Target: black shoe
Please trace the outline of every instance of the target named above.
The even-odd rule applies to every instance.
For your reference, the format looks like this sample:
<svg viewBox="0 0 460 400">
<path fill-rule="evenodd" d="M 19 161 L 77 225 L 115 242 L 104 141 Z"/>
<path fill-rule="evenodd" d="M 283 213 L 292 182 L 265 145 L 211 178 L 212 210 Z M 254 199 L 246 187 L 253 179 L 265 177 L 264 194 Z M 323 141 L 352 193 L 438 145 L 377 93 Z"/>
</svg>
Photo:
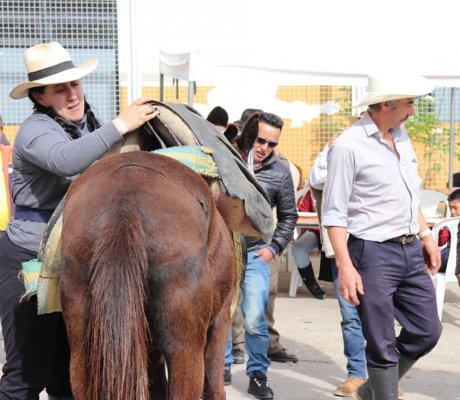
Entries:
<svg viewBox="0 0 460 400">
<path fill-rule="evenodd" d="M 232 350 L 233 364 L 244 364 L 245 362 L 245 355 L 243 350 L 239 349 L 234 349 Z"/>
<path fill-rule="evenodd" d="M 276 353 L 268 354 L 268 357 L 271 361 L 284 363 L 289 362 L 296 363 L 298 362 L 298 358 L 294 354 L 288 353 L 286 349 L 284 348 Z"/>
<path fill-rule="evenodd" d="M 247 391 L 254 396 L 259 399 L 274 399 L 274 394 L 272 390 L 268 384 L 268 380 L 265 374 L 261 371 L 256 371 L 250 375 L 249 386 Z"/>
<path fill-rule="evenodd" d="M 314 297 L 321 300 L 325 298 L 325 293 L 318 284 L 314 275 L 312 264 L 310 263 L 307 267 L 303 268 L 297 268 L 301 276 L 302 280 L 307 288 Z"/>
<path fill-rule="evenodd" d="M 227 364 L 229 365 L 225 365 L 224 374 L 224 386 L 227 386 L 231 385 L 232 381 L 231 368 L 230 369 L 231 364 Z"/>
</svg>

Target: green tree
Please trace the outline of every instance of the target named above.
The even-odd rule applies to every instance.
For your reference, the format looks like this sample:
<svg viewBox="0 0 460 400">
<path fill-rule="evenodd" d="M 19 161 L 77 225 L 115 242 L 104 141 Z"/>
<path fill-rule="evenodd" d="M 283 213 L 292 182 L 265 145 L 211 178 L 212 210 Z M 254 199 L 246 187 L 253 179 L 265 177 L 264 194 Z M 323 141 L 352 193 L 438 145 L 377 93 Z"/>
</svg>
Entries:
<svg viewBox="0 0 460 400">
<path fill-rule="evenodd" d="M 405 126 L 413 144 L 419 143 L 422 149 L 423 165 L 424 174 L 420 171 L 422 177 L 424 181 L 424 188 L 433 187 L 436 183 L 436 178 L 442 172 L 445 167 L 447 160 L 445 156 L 449 151 L 449 130 L 442 125 L 434 109 L 434 99 L 430 96 L 426 96 L 417 99 L 415 105 L 417 113 L 405 122 Z"/>
</svg>

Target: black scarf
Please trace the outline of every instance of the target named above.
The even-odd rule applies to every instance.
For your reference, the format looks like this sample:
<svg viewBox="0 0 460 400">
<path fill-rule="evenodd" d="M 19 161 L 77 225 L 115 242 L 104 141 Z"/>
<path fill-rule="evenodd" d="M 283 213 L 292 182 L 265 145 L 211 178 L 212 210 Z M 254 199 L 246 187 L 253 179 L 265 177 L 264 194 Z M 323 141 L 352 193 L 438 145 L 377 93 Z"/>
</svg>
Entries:
<svg viewBox="0 0 460 400">
<path fill-rule="evenodd" d="M 50 107 L 45 107 L 35 102 L 35 110 L 42 113 L 47 115 L 58 123 L 69 135 L 73 140 L 77 139 L 81 136 L 80 132 L 76 126 L 68 121 L 57 115 L 55 111 Z M 100 127 L 100 123 L 95 116 L 89 104 L 85 101 L 85 114 L 87 121 L 89 131 L 91 132 Z"/>
</svg>

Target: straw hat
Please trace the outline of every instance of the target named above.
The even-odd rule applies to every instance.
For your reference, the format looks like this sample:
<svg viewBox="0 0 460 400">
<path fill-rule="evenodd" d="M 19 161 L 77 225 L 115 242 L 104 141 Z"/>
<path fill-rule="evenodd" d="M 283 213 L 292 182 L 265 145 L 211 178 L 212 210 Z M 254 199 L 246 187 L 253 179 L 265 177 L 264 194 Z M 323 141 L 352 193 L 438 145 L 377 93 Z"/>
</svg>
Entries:
<svg viewBox="0 0 460 400">
<path fill-rule="evenodd" d="M 433 91 L 436 86 L 429 80 L 423 76 L 392 74 L 390 75 L 370 75 L 369 77 L 368 96 L 356 107 L 360 107 L 375 104 L 387 101 L 419 97 L 427 94 Z"/>
<path fill-rule="evenodd" d="M 14 99 L 19 99 L 27 96 L 30 88 L 68 82 L 78 80 L 90 73 L 96 68 L 98 63 L 96 58 L 91 58 L 76 68 L 72 61 L 69 52 L 56 42 L 49 42 L 34 46 L 25 50 L 24 55 L 24 61 L 29 80 L 16 86 L 10 93 L 10 97 Z"/>
</svg>

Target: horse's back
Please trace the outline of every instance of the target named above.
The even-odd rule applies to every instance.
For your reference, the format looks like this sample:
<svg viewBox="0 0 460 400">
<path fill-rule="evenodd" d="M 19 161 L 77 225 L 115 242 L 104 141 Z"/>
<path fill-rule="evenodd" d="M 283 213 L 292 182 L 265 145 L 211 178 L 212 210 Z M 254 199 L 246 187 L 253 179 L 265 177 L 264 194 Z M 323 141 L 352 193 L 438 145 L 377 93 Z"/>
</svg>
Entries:
<svg viewBox="0 0 460 400">
<path fill-rule="evenodd" d="M 210 191 L 204 179 L 189 168 L 168 157 L 145 152 L 131 152 L 104 158 L 88 169 L 70 186 L 65 205 L 65 214 L 67 219 L 80 221 L 74 228 L 87 230 L 90 225 L 89 234 L 98 235 L 97 227 L 102 227 L 109 223 L 116 224 L 124 213 L 136 213 L 141 219 L 147 237 L 163 238 L 192 239 L 197 235 L 206 232 L 211 219 L 215 217 L 214 205 Z M 197 232 L 196 226 L 201 227 Z"/>
</svg>

